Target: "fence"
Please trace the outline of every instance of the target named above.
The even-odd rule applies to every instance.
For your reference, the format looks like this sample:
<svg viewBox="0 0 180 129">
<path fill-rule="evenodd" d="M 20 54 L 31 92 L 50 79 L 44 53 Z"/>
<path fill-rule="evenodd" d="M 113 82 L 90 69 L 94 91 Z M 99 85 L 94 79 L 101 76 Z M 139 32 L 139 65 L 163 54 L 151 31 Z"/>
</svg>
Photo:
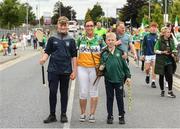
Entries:
<svg viewBox="0 0 180 129">
<path fill-rule="evenodd" d="M 5 37 L 7 33 L 11 33 L 9 34 L 16 33 L 18 36 L 23 33 L 27 33 L 27 27 L 18 27 L 20 28 L 15 28 L 10 30 L 6 29 L 1 29 L 0 27 L 0 37 L 2 37 L 2 35 L 5 35 Z M 48 29 L 51 31 L 54 31 L 56 27 L 55 25 L 44 25 L 40 27 L 43 28 L 44 32 L 47 28 Z M 39 28 L 39 26 L 30 26 L 28 29 L 29 31 L 34 32 L 35 28 Z"/>
</svg>

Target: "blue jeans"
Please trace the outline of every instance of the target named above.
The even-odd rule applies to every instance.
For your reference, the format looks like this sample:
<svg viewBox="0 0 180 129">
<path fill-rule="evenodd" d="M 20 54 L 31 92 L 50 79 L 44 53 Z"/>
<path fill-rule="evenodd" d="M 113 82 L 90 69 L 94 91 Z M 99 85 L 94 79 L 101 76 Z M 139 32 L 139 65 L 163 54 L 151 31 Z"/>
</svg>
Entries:
<svg viewBox="0 0 180 129">
<path fill-rule="evenodd" d="M 114 97 L 114 93 L 115 91 L 115 95 L 116 97 L 117 103 L 119 114 L 119 116 L 124 116 L 125 113 L 124 108 L 123 92 L 123 82 L 121 83 L 112 83 L 107 80 L 105 80 L 106 95 L 107 101 L 106 103 L 107 107 L 108 116 L 113 116 L 113 105 Z"/>
</svg>

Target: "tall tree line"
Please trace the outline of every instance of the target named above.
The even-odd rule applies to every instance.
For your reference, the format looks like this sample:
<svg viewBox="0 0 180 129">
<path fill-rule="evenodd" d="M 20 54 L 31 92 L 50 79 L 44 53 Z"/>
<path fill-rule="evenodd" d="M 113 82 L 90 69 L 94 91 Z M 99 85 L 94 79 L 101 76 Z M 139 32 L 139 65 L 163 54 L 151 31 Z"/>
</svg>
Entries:
<svg viewBox="0 0 180 129">
<path fill-rule="evenodd" d="M 163 24 L 163 15 L 165 11 L 165 1 L 167 2 L 167 12 L 169 15 L 169 21 L 173 23 L 174 23 L 175 19 L 175 18 L 177 15 L 180 19 L 180 0 L 131 0 L 127 0 L 127 4 L 123 6 L 124 7 L 120 9 L 119 16 L 119 20 L 125 21 L 129 21 L 131 18 L 132 24 L 132 26 L 137 27 L 139 27 L 140 26 L 143 19 L 148 23 L 152 21 L 156 21 L 161 27 Z M 149 15 L 149 1 L 150 3 L 150 18 Z"/>
<path fill-rule="evenodd" d="M 0 4 L 0 27 L 2 28 L 6 28 L 10 29 L 14 27 L 17 27 L 21 25 L 26 22 L 26 13 L 28 8 L 28 12 L 29 16 L 28 21 L 29 23 L 33 23 L 33 22 L 35 19 L 35 15 L 32 10 L 32 8 L 28 3 L 22 4 L 17 0 L 3 0 Z"/>
</svg>

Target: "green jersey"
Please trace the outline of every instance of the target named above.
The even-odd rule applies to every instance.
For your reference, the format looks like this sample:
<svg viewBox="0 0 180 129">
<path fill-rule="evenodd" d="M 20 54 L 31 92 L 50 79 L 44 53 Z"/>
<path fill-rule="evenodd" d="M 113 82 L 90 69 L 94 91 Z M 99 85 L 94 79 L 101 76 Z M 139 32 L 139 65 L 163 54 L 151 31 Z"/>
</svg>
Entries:
<svg viewBox="0 0 180 129">
<path fill-rule="evenodd" d="M 98 35 L 99 36 L 101 36 L 106 35 L 107 31 L 105 28 L 99 28 L 101 29 L 95 28 L 94 33 Z"/>
<path fill-rule="evenodd" d="M 101 58 L 100 62 L 101 64 L 105 64 L 105 79 L 109 81 L 109 82 L 116 83 L 123 83 L 125 77 L 129 78 L 131 77 L 130 72 L 130 71 L 125 60 L 125 59 L 122 58 L 122 52 L 119 48 L 115 48 L 114 52 L 113 54 L 108 51 L 108 50 L 103 52 Z"/>
</svg>

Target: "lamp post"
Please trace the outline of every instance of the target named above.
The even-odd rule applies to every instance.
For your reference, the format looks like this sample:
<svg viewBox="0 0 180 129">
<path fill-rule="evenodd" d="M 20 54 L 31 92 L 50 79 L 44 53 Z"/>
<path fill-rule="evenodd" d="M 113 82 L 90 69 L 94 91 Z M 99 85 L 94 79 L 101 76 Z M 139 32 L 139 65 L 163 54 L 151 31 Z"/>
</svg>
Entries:
<svg viewBox="0 0 180 129">
<path fill-rule="evenodd" d="M 28 20 L 29 18 L 28 19 L 29 15 L 28 17 L 29 13 L 29 9 L 28 0 L 27 1 L 26 14 L 26 32 L 28 35 Z"/>
<path fill-rule="evenodd" d="M 72 8 L 70 11 L 71 16 L 71 20 L 73 20 L 73 17 L 72 19 L 73 15 L 72 10 L 73 12 Z"/>
<path fill-rule="evenodd" d="M 164 0 L 164 23 L 167 23 L 168 21 L 168 0 Z"/>
<path fill-rule="evenodd" d="M 61 0 L 58 2 L 60 2 L 59 9 L 59 18 L 61 15 Z"/>
</svg>

